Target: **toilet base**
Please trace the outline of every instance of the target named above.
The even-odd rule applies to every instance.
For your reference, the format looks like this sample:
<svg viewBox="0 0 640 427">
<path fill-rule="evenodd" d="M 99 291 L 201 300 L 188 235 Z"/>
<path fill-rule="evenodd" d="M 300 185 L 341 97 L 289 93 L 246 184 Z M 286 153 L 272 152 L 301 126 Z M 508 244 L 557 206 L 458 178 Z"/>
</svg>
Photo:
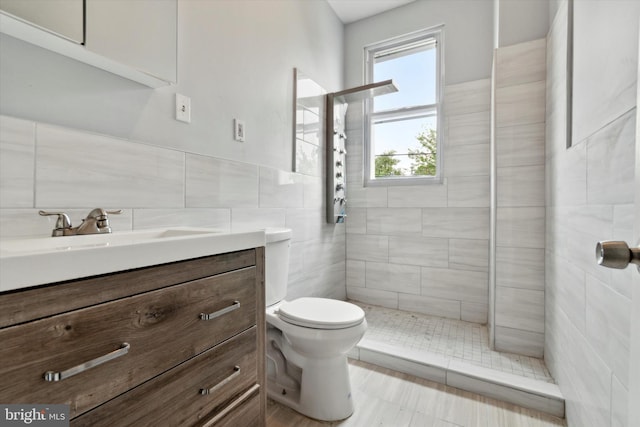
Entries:
<svg viewBox="0 0 640 427">
<path fill-rule="evenodd" d="M 270 398 L 291 408 L 309 417 L 325 421 L 335 421 L 349 417 L 354 411 L 352 399 L 347 357 L 344 353 L 329 357 L 317 357 L 303 356 L 293 349 L 289 341 L 280 330 L 270 325 L 267 330 L 266 360 L 267 364 L 267 393 Z"/>
<path fill-rule="evenodd" d="M 287 384 L 283 385 L 278 383 L 277 378 L 267 377 L 267 393 L 269 397 L 277 402 L 289 407 L 308 417 L 324 421 L 335 421 L 347 418 L 354 412 L 348 368 L 347 356 L 340 356 L 329 359 L 307 359 L 301 375 L 300 387 L 292 388 Z"/>
</svg>

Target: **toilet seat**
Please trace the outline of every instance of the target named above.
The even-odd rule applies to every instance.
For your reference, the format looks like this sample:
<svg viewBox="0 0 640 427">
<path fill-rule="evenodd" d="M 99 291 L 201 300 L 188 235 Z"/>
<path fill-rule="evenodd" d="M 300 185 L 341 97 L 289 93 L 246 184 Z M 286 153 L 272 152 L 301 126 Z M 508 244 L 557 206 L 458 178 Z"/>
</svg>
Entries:
<svg viewBox="0 0 640 427">
<path fill-rule="evenodd" d="M 353 304 L 342 301 L 332 299 L 303 297 L 289 302 L 283 302 L 279 308 L 278 314 L 281 319 L 286 322 L 295 325 L 309 328 L 330 330 L 335 329 L 343 329 L 356 326 L 362 323 L 365 317 L 364 311 L 359 307 Z"/>
</svg>

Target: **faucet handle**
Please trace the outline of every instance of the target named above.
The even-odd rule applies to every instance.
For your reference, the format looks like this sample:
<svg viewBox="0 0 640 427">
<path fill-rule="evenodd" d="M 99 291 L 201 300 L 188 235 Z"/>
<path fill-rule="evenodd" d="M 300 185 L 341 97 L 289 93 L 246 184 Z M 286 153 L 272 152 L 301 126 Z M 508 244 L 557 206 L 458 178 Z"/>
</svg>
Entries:
<svg viewBox="0 0 640 427">
<path fill-rule="evenodd" d="M 122 213 L 122 209 L 117 209 L 119 210 L 114 210 L 108 211 L 110 210 L 105 211 L 106 214 L 120 214 Z"/>
<path fill-rule="evenodd" d="M 44 216 L 52 216 L 56 215 L 58 216 L 56 224 L 56 228 L 70 228 L 71 226 L 71 222 L 69 217 L 66 213 L 62 212 L 48 212 L 43 210 L 39 210 L 39 215 Z"/>
<path fill-rule="evenodd" d="M 40 209 L 39 214 L 41 216 L 50 216 L 57 215 L 58 217 L 56 223 L 55 228 L 52 232 L 52 236 L 59 236 L 64 235 L 64 230 L 72 228 L 71 222 L 69 217 L 66 213 L 62 212 L 48 212 Z"/>
</svg>

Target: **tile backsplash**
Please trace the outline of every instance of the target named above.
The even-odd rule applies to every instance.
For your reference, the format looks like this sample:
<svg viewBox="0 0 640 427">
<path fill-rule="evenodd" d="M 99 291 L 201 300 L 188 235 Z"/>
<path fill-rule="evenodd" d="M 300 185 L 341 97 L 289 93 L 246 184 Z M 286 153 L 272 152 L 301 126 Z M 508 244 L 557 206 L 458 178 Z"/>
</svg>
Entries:
<svg viewBox="0 0 640 427">
<path fill-rule="evenodd" d="M 323 180 L 320 176 L 304 175 L 267 167 L 157 147 L 149 144 L 0 115 L 0 238 L 4 239 L 50 235 L 56 219 L 37 215 L 39 210 L 62 210 L 68 213 L 74 225 L 79 223 L 92 208 L 123 209 L 123 214 L 109 216 L 114 232 L 157 227 L 186 226 L 211 227 L 223 230 L 258 229 L 268 227 L 291 227 L 293 233 L 289 297 L 317 295 L 345 299 L 345 226 L 325 224 L 323 217 Z"/>
</svg>

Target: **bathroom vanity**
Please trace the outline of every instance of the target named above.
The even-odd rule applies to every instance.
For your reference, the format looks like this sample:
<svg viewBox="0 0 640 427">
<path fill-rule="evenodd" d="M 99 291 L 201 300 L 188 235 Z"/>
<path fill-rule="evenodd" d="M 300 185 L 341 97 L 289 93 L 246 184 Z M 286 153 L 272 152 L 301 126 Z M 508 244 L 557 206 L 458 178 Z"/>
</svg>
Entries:
<svg viewBox="0 0 640 427">
<path fill-rule="evenodd" d="M 171 426 L 265 426 L 266 398 L 264 364 L 264 237 L 256 233 L 251 239 L 235 238 L 243 244 L 253 247 L 225 252 L 221 247 L 205 250 L 211 254 L 57 282 L 6 290 L 6 282 L 0 295 L 0 403 L 68 403 L 72 426 L 156 425 Z M 194 239 L 182 236 L 164 238 L 163 243 L 178 246 Z M 11 253 L 3 247 L 2 256 L 7 267 Z M 33 269 L 47 269 L 47 264 L 33 265 Z M 185 257 L 184 252 L 177 251 L 172 257 Z M 147 250 L 157 249 L 150 241 Z M 191 246 L 208 246 L 196 241 Z M 105 247 L 118 250 L 118 244 Z M 123 246 L 140 247 L 134 243 Z"/>
</svg>

